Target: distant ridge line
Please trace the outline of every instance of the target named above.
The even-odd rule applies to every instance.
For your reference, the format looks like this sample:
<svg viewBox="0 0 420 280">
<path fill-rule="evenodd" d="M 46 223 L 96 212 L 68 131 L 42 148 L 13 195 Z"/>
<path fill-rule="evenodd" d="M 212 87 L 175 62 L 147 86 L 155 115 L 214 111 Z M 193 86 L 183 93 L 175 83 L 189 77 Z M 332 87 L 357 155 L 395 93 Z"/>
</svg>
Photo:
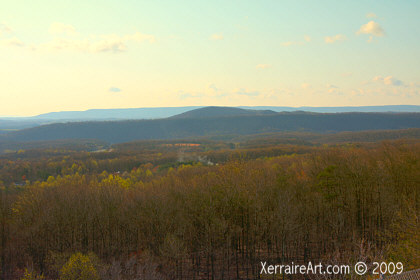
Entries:
<svg viewBox="0 0 420 280">
<path fill-rule="evenodd" d="M 378 106 L 351 106 L 323 107 L 317 107 L 303 106 L 299 107 L 281 106 L 192 106 L 170 107 L 148 107 L 130 108 L 108 109 L 90 109 L 82 111 L 65 111 L 51 112 L 37 115 L 30 117 L 0 117 L 0 119 L 22 119 L 29 120 L 40 119 L 79 120 L 111 119 L 147 119 L 164 118 L 187 112 L 191 110 L 210 107 L 235 108 L 253 110 L 271 110 L 276 112 L 289 111 L 287 112 L 299 111 L 303 111 L 323 113 L 356 112 L 420 112 L 420 105 L 382 105 Z"/>
<path fill-rule="evenodd" d="M 206 112 L 206 107 L 193 112 L 193 116 L 181 118 L 166 118 L 150 120 L 93 121 L 58 123 L 45 125 L 4 133 L 0 138 L 6 141 L 28 141 L 68 139 L 96 139 L 112 143 L 118 143 L 136 140 L 167 139 L 176 139 L 207 136 L 209 137 L 225 135 L 248 135 L 264 133 L 285 132 L 295 131 L 324 133 L 350 131 L 377 130 L 420 128 L 420 113 L 366 113 L 362 112 L 352 113 L 323 113 L 291 112 L 260 114 L 244 114 L 240 109 L 212 108 L 212 115 L 200 117 L 200 112 Z M 225 115 L 226 109 L 230 112 L 242 112 L 236 115 Z"/>
</svg>

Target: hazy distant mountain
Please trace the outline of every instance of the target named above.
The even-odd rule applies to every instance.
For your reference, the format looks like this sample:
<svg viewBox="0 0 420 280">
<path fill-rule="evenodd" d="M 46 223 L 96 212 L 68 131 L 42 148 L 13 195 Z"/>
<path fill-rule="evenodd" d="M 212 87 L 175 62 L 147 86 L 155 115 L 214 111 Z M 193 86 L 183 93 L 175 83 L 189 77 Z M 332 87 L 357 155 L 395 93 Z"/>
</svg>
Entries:
<svg viewBox="0 0 420 280">
<path fill-rule="evenodd" d="M 209 106 L 211 107 L 206 107 L 192 110 L 187 112 L 176 115 L 170 118 L 200 118 L 223 117 L 236 116 L 253 115 L 262 115 L 277 114 L 277 112 L 270 110 L 261 110 L 245 109 L 233 107 L 223 107 Z"/>
<path fill-rule="evenodd" d="M 286 131 L 331 132 L 389 129 L 420 128 L 420 113 L 342 113 L 332 114 L 328 113 L 322 114 L 318 113 L 294 112 L 260 115 L 222 116 L 201 118 L 194 116 L 197 111 L 191 117 L 148 120 L 113 121 L 60 123 L 45 125 L 7 133 L 0 136 L 3 141 L 24 141 L 70 139 L 96 139 L 114 143 L 126 142 L 135 140 L 154 139 L 174 139 L 205 136 L 234 135 L 245 135 Z"/>
<path fill-rule="evenodd" d="M 168 107 L 146 108 L 138 108 L 116 109 L 92 109 L 84 111 L 70 111 L 54 112 L 43 114 L 34 117 L 32 118 L 45 119 L 86 120 L 100 120 L 143 119 L 151 119 L 164 118 L 168 117 L 202 107 L 198 106 L 188 106 L 186 107 Z"/>
<path fill-rule="evenodd" d="M 356 112 L 420 112 L 420 105 L 386 105 L 384 106 L 356 106 L 334 107 L 289 107 L 267 106 L 254 106 L 250 107 L 246 106 L 240 106 L 239 108 L 259 110 L 272 110 L 277 112 L 288 111 L 302 111 L 322 113 L 333 113 Z"/>
<path fill-rule="evenodd" d="M 11 130 L 15 130 L 33 127 L 38 126 L 44 124 L 51 123 L 51 120 L 42 120 L 23 118 L 16 118 L 10 119 L 12 118 L 9 118 L 5 119 L 0 119 L 0 133 L 4 133 Z"/>
<path fill-rule="evenodd" d="M 178 107 L 137 108 L 125 109 L 93 109 L 85 111 L 71 111 L 53 112 L 39 115 L 32 117 L 7 117 L 0 118 L 0 135 L 8 131 L 39 126 L 39 125 L 63 122 L 88 121 L 123 120 L 157 119 L 170 117 L 174 116 L 181 117 L 189 116 L 202 117 L 207 114 L 211 116 L 221 115 L 228 116 L 254 114 L 270 114 L 274 112 L 291 112 L 300 111 L 324 113 L 357 112 L 420 112 L 420 106 L 414 105 L 392 105 L 388 106 L 372 106 L 350 107 L 288 107 L 266 106 L 218 107 L 204 107 L 200 106 Z M 208 108 L 204 111 L 199 111 L 196 113 L 194 109 Z M 224 108 L 225 111 L 217 109 L 213 113 L 214 108 Z M 247 110 L 259 111 L 253 113 Z M 188 112 L 186 115 L 179 115 Z"/>
<path fill-rule="evenodd" d="M 169 117 L 199 108 L 206 108 L 203 106 L 188 106 L 184 107 L 167 107 L 145 108 L 110 109 L 92 109 L 84 111 L 70 111 L 52 112 L 31 117 L 8 117 L 10 118 L 2 117 L 0 119 L 7 120 L 29 120 L 33 119 L 44 120 L 89 120 L 144 119 L 153 119 Z M 228 107 L 217 107 L 220 108 L 237 108 L 253 110 L 269 110 L 277 112 L 288 111 L 303 111 L 325 113 L 354 112 L 420 112 L 420 106 L 416 105 L 390 105 L 386 106 L 369 106 L 347 107 L 291 107 L 269 106 L 250 106 Z M 213 107 L 205 107 L 208 108 L 215 108 Z"/>
</svg>

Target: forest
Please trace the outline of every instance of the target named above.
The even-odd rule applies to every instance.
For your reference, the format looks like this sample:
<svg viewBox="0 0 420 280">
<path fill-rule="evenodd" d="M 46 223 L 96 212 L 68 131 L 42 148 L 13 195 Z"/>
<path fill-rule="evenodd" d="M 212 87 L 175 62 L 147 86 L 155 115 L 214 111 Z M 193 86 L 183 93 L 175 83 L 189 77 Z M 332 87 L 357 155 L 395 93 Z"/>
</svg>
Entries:
<svg viewBox="0 0 420 280">
<path fill-rule="evenodd" d="M 279 275 L 268 278 L 260 273 L 262 260 L 271 263 L 293 263 L 322 262 L 328 264 L 353 264 L 361 260 L 371 265 L 375 261 L 402 262 L 405 270 L 420 268 L 420 146 L 418 130 L 350 132 L 328 135 L 301 133 L 290 134 L 286 133 L 223 139 L 197 139 L 141 141 L 102 146 L 95 150 L 90 141 L 75 146 L 61 144 L 52 149 L 43 145 L 8 151 L 0 155 L 0 279 L 304 279 L 291 275 Z M 356 279 L 354 275 L 335 275 L 332 279 Z M 317 275 L 308 275 L 305 279 L 322 279 Z"/>
</svg>

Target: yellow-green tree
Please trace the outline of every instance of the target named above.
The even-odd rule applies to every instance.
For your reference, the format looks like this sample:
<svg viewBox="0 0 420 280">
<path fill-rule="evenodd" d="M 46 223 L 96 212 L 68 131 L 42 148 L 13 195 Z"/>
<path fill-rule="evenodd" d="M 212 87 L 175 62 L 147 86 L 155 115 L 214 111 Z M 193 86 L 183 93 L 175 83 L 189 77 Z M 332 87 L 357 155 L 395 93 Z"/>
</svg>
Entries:
<svg viewBox="0 0 420 280">
<path fill-rule="evenodd" d="M 33 271 L 31 271 L 27 269 L 25 269 L 25 271 L 24 276 L 19 280 L 42 280 L 46 278 L 41 274 L 42 275 L 40 275 Z"/>
<path fill-rule="evenodd" d="M 96 270 L 91 260 L 88 255 L 84 255 L 80 253 L 77 253 L 72 255 L 67 263 L 62 267 L 60 275 L 60 280 L 98 280 L 100 279 Z"/>
</svg>

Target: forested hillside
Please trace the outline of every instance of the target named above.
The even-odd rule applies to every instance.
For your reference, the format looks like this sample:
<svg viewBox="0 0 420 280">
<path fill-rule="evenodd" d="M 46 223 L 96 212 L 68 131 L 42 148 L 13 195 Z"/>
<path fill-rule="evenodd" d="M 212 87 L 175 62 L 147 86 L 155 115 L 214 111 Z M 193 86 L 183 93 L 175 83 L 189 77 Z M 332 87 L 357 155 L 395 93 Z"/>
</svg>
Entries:
<svg viewBox="0 0 420 280">
<path fill-rule="evenodd" d="M 90 279 L 189 279 L 255 279 L 259 278 L 260 260 L 275 263 L 305 262 L 309 261 L 339 264 L 351 264 L 361 260 L 403 262 L 405 271 L 420 266 L 420 225 L 418 220 L 420 208 L 420 146 L 418 140 L 407 141 L 321 145 L 315 143 L 295 144 L 266 138 L 237 143 L 206 140 L 196 141 L 150 141 L 116 145 L 109 149 L 96 152 L 86 152 L 58 150 L 25 150 L 0 156 L 1 237 L 1 274 L 4 279 L 17 279 L 27 272 L 33 276 L 42 274 L 48 279 L 57 279 L 72 269 L 77 269 L 77 260 L 88 263 Z"/>
<path fill-rule="evenodd" d="M 69 139 L 96 139 L 113 143 L 118 143 L 136 140 L 155 139 L 177 139 L 204 136 L 245 135 L 264 133 L 297 131 L 325 133 L 330 132 L 394 129 L 420 128 L 420 113 L 352 113 L 324 114 L 300 112 L 282 113 L 263 115 L 248 115 L 221 117 L 221 116 L 201 118 L 194 117 L 131 121 L 60 123 L 47 125 L 11 132 L 0 136 L 3 141 L 27 141 Z"/>
<path fill-rule="evenodd" d="M 223 117 L 251 115 L 270 115 L 277 114 L 277 112 L 270 110 L 260 110 L 244 109 L 232 107 L 222 107 L 210 106 L 206 107 L 192 110 L 170 117 L 173 118 L 206 118 Z"/>
</svg>

